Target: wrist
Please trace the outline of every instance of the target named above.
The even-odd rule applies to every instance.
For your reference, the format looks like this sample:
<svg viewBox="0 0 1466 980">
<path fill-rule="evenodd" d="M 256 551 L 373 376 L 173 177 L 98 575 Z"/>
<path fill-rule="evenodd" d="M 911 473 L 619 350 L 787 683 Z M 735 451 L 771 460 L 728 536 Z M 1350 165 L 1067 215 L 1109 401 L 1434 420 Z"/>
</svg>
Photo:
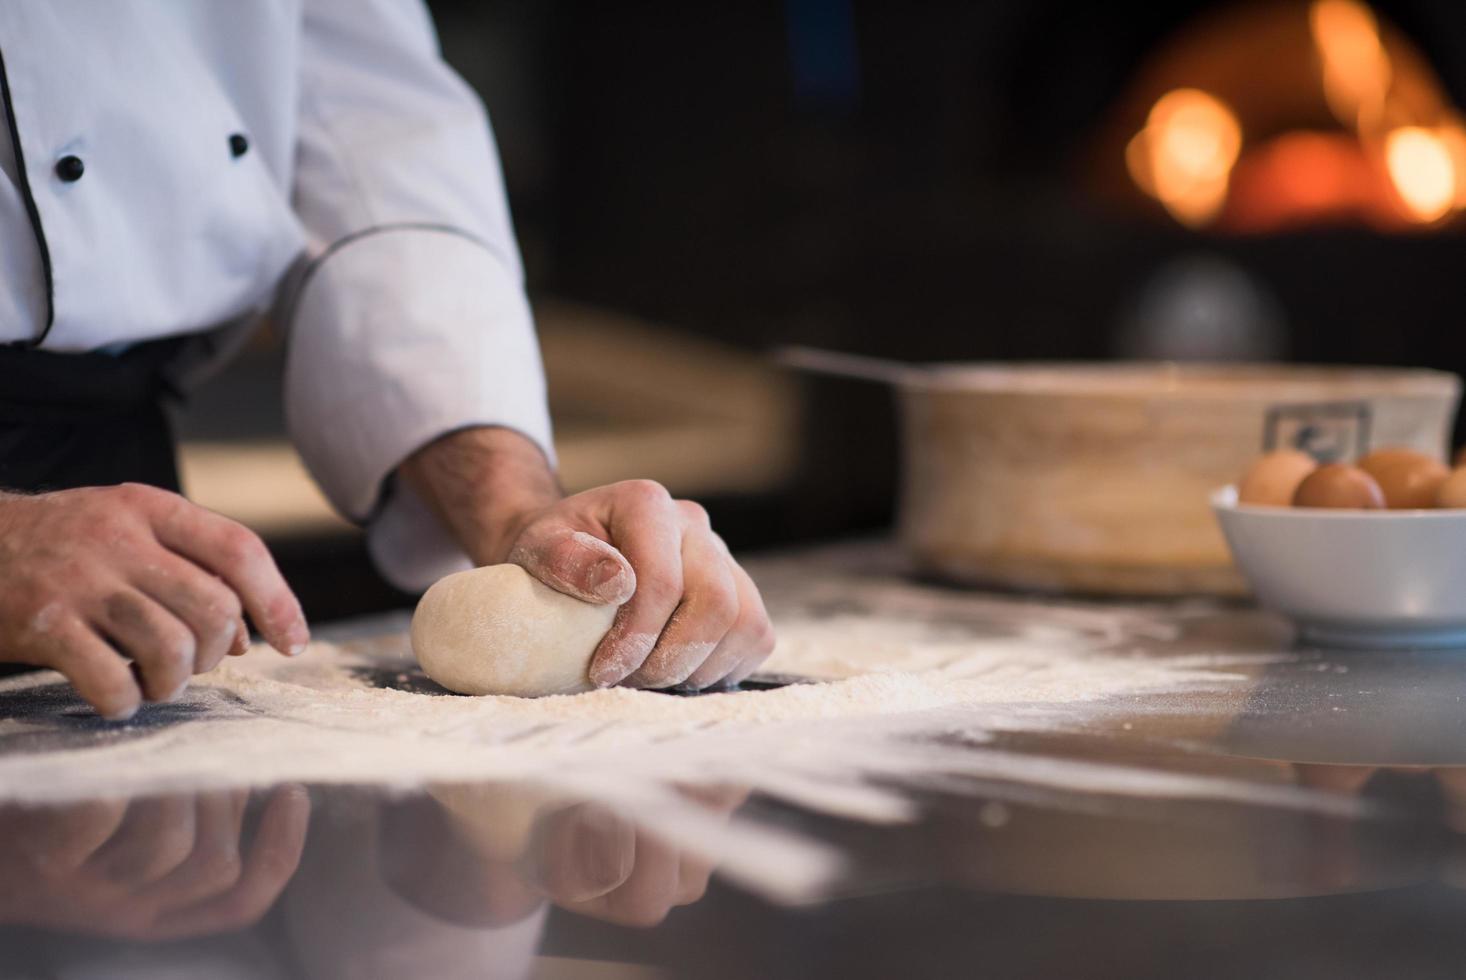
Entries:
<svg viewBox="0 0 1466 980">
<path fill-rule="evenodd" d="M 502 563 L 521 528 L 535 514 L 562 498 L 563 493 L 544 453 L 530 438 L 504 427 L 478 426 L 451 432 L 418 449 L 399 466 L 399 477 L 417 492 L 450 530 L 475 564 Z"/>
</svg>

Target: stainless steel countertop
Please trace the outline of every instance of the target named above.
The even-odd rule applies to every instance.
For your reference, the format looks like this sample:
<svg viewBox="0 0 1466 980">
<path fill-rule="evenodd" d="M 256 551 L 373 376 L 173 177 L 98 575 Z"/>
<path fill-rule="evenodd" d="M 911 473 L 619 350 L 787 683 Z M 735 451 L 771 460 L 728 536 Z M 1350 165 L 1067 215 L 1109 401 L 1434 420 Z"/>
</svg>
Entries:
<svg viewBox="0 0 1466 980">
<path fill-rule="evenodd" d="M 1136 775 L 1129 782 L 1029 778 L 1025 771 L 903 790 L 918 809 L 914 821 L 854 821 L 732 785 L 697 797 L 716 822 L 757 823 L 840 854 L 842 875 L 814 901 L 790 907 L 725 878 L 685 842 L 666 841 L 592 797 L 536 809 L 517 853 L 499 854 L 462 831 L 439 796 L 344 784 L 173 793 L 39 808 L 0 806 L 0 976 L 313 976 L 774 977 L 1001 976 L 1456 976 L 1466 967 L 1466 711 L 1466 652 L 1372 653 L 1294 649 L 1284 624 L 1244 605 L 1061 603 L 913 585 L 890 548 L 863 543 L 765 558 L 751 564 L 775 612 L 822 607 L 839 614 L 922 615 L 996 636 L 1029 618 L 1100 622 L 1112 614 L 1166 627 L 1125 638 L 1136 656 L 1231 657 L 1236 683 L 1183 693 L 1126 695 L 1071 712 L 1060 726 L 1006 726 L 981 746 L 932 732 L 955 751 L 1011 751 L 1040 769 L 1089 762 Z M 164 733 L 186 739 L 194 708 L 158 708 L 121 730 L 85 720 L 62 690 L 0 693 L 0 761 L 62 744 L 78 752 Z M 509 820 L 527 787 L 498 783 L 477 796 L 483 812 Z M 1243 788 L 1236 792 L 1149 790 L 1145 778 L 1184 775 Z M 401 620 L 339 625 L 335 638 L 352 643 L 400 628 Z"/>
</svg>

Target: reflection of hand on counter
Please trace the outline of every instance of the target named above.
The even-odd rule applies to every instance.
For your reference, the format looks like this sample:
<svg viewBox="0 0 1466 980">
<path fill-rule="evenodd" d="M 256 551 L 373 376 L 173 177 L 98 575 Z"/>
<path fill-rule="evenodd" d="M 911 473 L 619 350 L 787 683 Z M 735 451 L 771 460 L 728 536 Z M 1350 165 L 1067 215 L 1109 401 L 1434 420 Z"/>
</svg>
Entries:
<svg viewBox="0 0 1466 980">
<path fill-rule="evenodd" d="M 262 810 L 254 836 L 245 847 L 245 815 L 250 793 L 238 791 L 120 801 L 93 801 L 61 808 L 7 808 L 0 811 L 0 918 L 6 923 L 155 942 L 232 931 L 254 923 L 270 909 L 296 870 L 302 852 L 309 815 L 309 798 L 300 787 L 286 786 L 273 791 Z"/>
<path fill-rule="evenodd" d="M 383 872 L 396 890 L 424 911 L 458 923 L 500 924 L 522 917 L 546 899 L 567 910 L 618 924 L 648 926 L 660 922 L 672 908 L 697 901 L 705 891 L 715 862 L 673 845 L 603 805 L 567 799 L 532 786 L 513 784 L 467 784 L 434 786 L 431 797 L 395 805 L 384 823 Z M 726 817 L 743 804 L 748 792 L 740 787 L 680 788 L 679 795 L 718 817 Z"/>
<path fill-rule="evenodd" d="M 1072 898 L 1138 900 L 1239 900 L 1298 897 L 1384 889 L 1430 880 L 1445 850 L 1454 846 L 1447 833 L 1423 832 L 1420 821 L 1396 819 L 1399 806 L 1435 806 L 1431 780 L 1441 780 L 1442 772 L 1416 769 L 1403 772 L 1363 766 L 1325 766 L 1199 754 L 1176 773 L 1184 779 L 1216 780 L 1216 789 L 1227 791 L 1216 798 L 1110 795 L 1102 789 L 1020 803 L 996 802 L 940 811 L 937 819 L 954 821 L 951 830 L 939 826 L 932 835 L 956 842 L 942 854 L 942 870 L 964 883 L 995 892 Z M 1163 776 L 1166 769 L 1151 755 L 1116 752 L 1114 744 L 1095 764 Z"/>
<path fill-rule="evenodd" d="M 404 977 L 529 977 L 543 924 L 543 901 L 501 863 L 484 861 L 465 848 L 443 811 L 430 796 L 384 799 L 347 788 L 321 792 L 310 843 L 278 917 L 298 975 L 320 980 L 334 978 L 399 980 Z"/>
<path fill-rule="evenodd" d="M 511 844 L 500 843 L 501 839 L 516 840 L 519 835 L 513 827 L 513 804 L 494 792 L 499 787 L 457 786 L 432 789 L 432 796 L 417 796 L 383 806 L 377 860 L 382 878 L 393 892 L 419 911 L 447 923 L 469 928 L 502 927 L 524 920 L 543 905 L 543 899 L 516 874 Z M 447 791 L 456 805 L 447 806 L 438 802 Z M 463 808 L 475 815 L 472 823 L 458 815 Z M 469 794 L 467 804 L 457 804 L 461 794 Z"/>
<path fill-rule="evenodd" d="M 595 803 L 582 803 L 551 811 L 537 823 L 523 871 L 552 902 L 566 910 L 620 925 L 647 927 L 659 924 L 673 908 L 692 904 L 704 896 L 715 862 L 677 847 Z M 747 797 L 746 790 L 730 789 L 713 793 L 699 792 L 697 802 L 721 814 L 732 813 Z"/>
<path fill-rule="evenodd" d="M 1376 797 L 1385 804 L 1399 807 L 1426 808 L 1421 814 L 1431 826 L 1439 826 L 1439 833 L 1416 831 L 1410 837 L 1411 845 L 1434 859 L 1431 863 L 1443 866 L 1443 881 L 1456 887 L 1466 887 L 1463 838 L 1466 833 L 1466 767 L 1382 766 L 1298 764 L 1296 768 L 1300 785 L 1355 797 Z"/>
<path fill-rule="evenodd" d="M 1449 827 L 1458 834 L 1466 835 L 1466 767 L 1443 767 L 1436 770 L 1436 776 L 1445 799 L 1447 808 L 1446 821 Z"/>
</svg>

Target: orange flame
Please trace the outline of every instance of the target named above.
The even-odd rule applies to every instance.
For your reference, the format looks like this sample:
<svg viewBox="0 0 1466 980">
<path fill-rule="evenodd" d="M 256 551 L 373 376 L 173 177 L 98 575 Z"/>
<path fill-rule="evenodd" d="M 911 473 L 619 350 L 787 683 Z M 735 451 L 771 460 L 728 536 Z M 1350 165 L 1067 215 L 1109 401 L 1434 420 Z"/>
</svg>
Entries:
<svg viewBox="0 0 1466 980">
<path fill-rule="evenodd" d="M 1453 204 L 1456 209 L 1466 208 L 1466 127 L 1459 120 L 1453 119 L 1437 129 L 1436 134 L 1441 139 L 1451 158 L 1455 180 L 1455 198 Z"/>
<path fill-rule="evenodd" d="M 1310 29 L 1322 63 L 1324 93 L 1331 111 L 1346 126 L 1364 128 L 1373 120 L 1380 118 L 1393 80 L 1393 66 L 1382 42 L 1377 20 L 1371 8 L 1357 0 L 1315 0 L 1309 11 Z"/>
<path fill-rule="evenodd" d="M 1412 219 L 1422 223 L 1433 222 L 1445 216 L 1455 205 L 1458 193 L 1457 171 L 1450 144 L 1437 131 L 1423 127 L 1400 127 L 1390 132 L 1385 141 L 1385 160 L 1390 180 Z"/>
<path fill-rule="evenodd" d="M 1177 89 L 1162 96 L 1149 111 L 1146 126 L 1131 140 L 1126 152 L 1127 166 L 1137 185 L 1161 202 L 1177 220 L 1193 228 L 1204 225 L 1215 219 L 1226 199 L 1229 175 L 1242 145 L 1242 129 L 1234 112 L 1221 99 L 1196 89 Z"/>
<path fill-rule="evenodd" d="M 1407 43 L 1385 30 L 1365 0 L 1310 0 L 1305 10 L 1326 108 L 1341 122 L 1344 132 L 1326 133 L 1299 128 L 1271 134 L 1265 113 L 1242 162 L 1243 128 L 1236 112 L 1220 95 L 1190 87 L 1174 88 L 1157 99 L 1125 149 L 1126 166 L 1134 183 L 1182 224 L 1193 228 L 1220 225 L 1226 230 L 1256 230 L 1338 220 L 1361 220 L 1384 230 L 1399 230 L 1402 222 L 1430 226 L 1466 209 L 1466 118 L 1454 110 L 1440 84 Z M 1307 106 L 1307 119 L 1314 119 L 1320 88 L 1279 93 L 1279 97 Z M 1244 76 L 1233 78 L 1233 90 L 1245 103 Z M 1288 5 L 1288 16 L 1297 17 L 1303 8 Z"/>
</svg>

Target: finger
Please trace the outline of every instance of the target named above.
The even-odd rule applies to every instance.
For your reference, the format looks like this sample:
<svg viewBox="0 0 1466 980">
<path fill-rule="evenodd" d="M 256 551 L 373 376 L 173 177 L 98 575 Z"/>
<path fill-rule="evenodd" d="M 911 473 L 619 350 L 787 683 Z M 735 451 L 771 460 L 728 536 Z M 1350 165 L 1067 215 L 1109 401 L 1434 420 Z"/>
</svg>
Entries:
<svg viewBox="0 0 1466 980">
<path fill-rule="evenodd" d="M 738 618 L 740 600 L 730 564 L 707 531 L 704 520 L 702 525 L 693 524 L 684 537 L 682 550 L 684 595 L 644 665 L 628 679 L 629 685 L 648 688 L 665 688 L 680 684 L 701 667 L 723 640 Z"/>
<path fill-rule="evenodd" d="M 92 625 L 117 648 L 132 658 L 142 678 L 144 695 L 154 702 L 172 701 L 181 693 L 194 669 L 196 642 L 192 633 L 181 621 L 153 599 L 135 589 L 123 588 L 106 596 L 93 615 Z"/>
<path fill-rule="evenodd" d="M 72 684 L 80 695 L 105 719 L 117 721 L 130 719 L 136 712 L 144 696 L 126 660 L 89 626 L 72 617 L 55 626 L 47 641 L 56 648 L 51 661 Z"/>
<path fill-rule="evenodd" d="M 239 847 L 240 826 L 233 792 L 199 794 L 193 802 L 195 817 L 194 846 L 187 859 L 166 876 L 153 883 L 138 899 L 145 903 L 153 899 L 163 907 L 173 909 L 184 908 L 222 893 L 235 885 L 242 871 Z"/>
<path fill-rule="evenodd" d="M 751 792 L 750 787 L 739 784 L 718 782 L 698 784 L 680 783 L 674 784 L 678 793 L 708 809 L 724 815 L 730 814 L 746 802 Z"/>
<path fill-rule="evenodd" d="M 691 854 L 683 854 L 679 865 L 678 886 L 672 901 L 675 906 L 684 906 L 699 901 L 706 893 L 715 865 L 713 861 L 699 855 Z"/>
<path fill-rule="evenodd" d="M 237 621 L 233 636 L 234 638 L 229 651 L 229 656 L 241 656 L 249 651 L 251 644 L 250 632 L 242 618 Z"/>
<path fill-rule="evenodd" d="M 163 878 L 182 864 L 193 850 L 197 824 L 192 797 L 176 795 L 138 799 L 132 803 L 121 825 L 106 845 L 99 849 L 88 863 L 100 877 L 122 888 L 132 891 Z"/>
<path fill-rule="evenodd" d="M 695 784 L 678 783 L 675 787 L 678 793 L 705 808 L 724 821 L 749 798 L 750 787 L 727 783 Z M 705 894 L 716 862 L 705 854 L 686 852 L 681 855 L 679 870 L 679 885 L 675 905 L 688 905 L 701 899 Z"/>
<path fill-rule="evenodd" d="M 236 594 L 267 642 L 281 652 L 293 655 L 302 653 L 309 641 L 309 631 L 298 601 L 281 575 L 268 551 L 258 537 L 240 524 L 205 509 L 185 503 L 180 506 L 168 508 L 154 519 L 154 529 L 160 543 L 221 578 Z"/>
<path fill-rule="evenodd" d="M 1359 796 L 1368 782 L 1379 770 L 1378 766 L 1315 764 L 1298 763 L 1295 768 L 1298 783 L 1306 788 L 1345 795 Z"/>
<path fill-rule="evenodd" d="M 758 589 L 744 570 L 735 564 L 730 568 L 737 592 L 738 610 L 737 619 L 716 648 L 703 663 L 683 684 L 689 689 L 700 690 L 722 683 L 729 683 L 734 675 L 746 676 L 758 668 L 772 652 L 774 645 L 774 633 Z"/>
<path fill-rule="evenodd" d="M 550 587 L 587 602 L 619 605 L 627 601 L 636 590 L 636 577 L 631 565 L 615 547 L 585 531 L 556 521 L 544 521 L 527 527 L 509 554 L 507 561 L 519 565 Z"/>
<path fill-rule="evenodd" d="M 556 810 L 537 821 L 532 840 L 532 861 L 523 868 L 523 875 L 553 902 L 570 903 L 588 901 L 611 891 L 626 881 L 634 866 L 636 851 L 636 827 L 603 806 L 581 804 Z"/>
<path fill-rule="evenodd" d="M 624 883 L 609 893 L 586 902 L 567 905 L 572 911 L 583 912 L 616 924 L 637 927 L 652 927 L 663 921 L 677 898 L 680 886 L 679 854 L 670 846 L 644 833 L 637 836 L 635 864 L 631 874 Z"/>
<path fill-rule="evenodd" d="M 609 522 L 612 538 L 635 571 L 635 593 L 618 611 L 614 622 L 592 658 L 589 677 L 598 687 L 608 687 L 622 682 L 642 666 L 682 598 L 682 519 L 673 501 L 659 485 L 645 480 L 620 484 Z"/>
<path fill-rule="evenodd" d="M 273 793 L 262 814 L 256 835 L 243 861 L 243 869 L 236 883 L 226 892 L 170 919 L 166 926 L 167 934 L 173 938 L 246 927 L 260 920 L 275 903 L 298 868 L 303 851 L 310 814 L 310 799 L 305 787 L 287 784 Z"/>
<path fill-rule="evenodd" d="M 144 593 L 170 611 L 188 627 L 195 639 L 194 673 L 202 673 L 214 668 L 236 644 L 242 610 L 239 598 L 223 581 L 173 552 L 163 551 L 144 565 L 134 576 L 134 584 Z"/>
<path fill-rule="evenodd" d="M 233 825 L 236 840 L 242 839 L 244 820 L 251 793 L 247 790 L 235 790 L 230 794 L 233 804 Z"/>
<path fill-rule="evenodd" d="M 767 652 L 760 656 L 754 656 L 746 659 L 736 668 L 718 683 L 719 688 L 735 688 L 759 669 L 772 653 L 777 645 L 776 635 L 770 625 L 761 644 L 767 647 Z"/>
<path fill-rule="evenodd" d="M 1445 822 L 1458 834 L 1466 833 L 1466 771 L 1458 768 L 1443 767 L 1434 771 L 1441 788 L 1447 807 Z M 1466 867 L 1458 870 L 1458 876 Z"/>
<path fill-rule="evenodd" d="M 126 815 L 128 801 L 116 798 L 104 798 L 71 805 L 44 808 L 16 807 L 3 810 L 3 826 L 0 837 L 17 847 L 17 853 L 24 854 L 31 865 L 53 875 L 77 870 L 115 833 Z"/>
</svg>

